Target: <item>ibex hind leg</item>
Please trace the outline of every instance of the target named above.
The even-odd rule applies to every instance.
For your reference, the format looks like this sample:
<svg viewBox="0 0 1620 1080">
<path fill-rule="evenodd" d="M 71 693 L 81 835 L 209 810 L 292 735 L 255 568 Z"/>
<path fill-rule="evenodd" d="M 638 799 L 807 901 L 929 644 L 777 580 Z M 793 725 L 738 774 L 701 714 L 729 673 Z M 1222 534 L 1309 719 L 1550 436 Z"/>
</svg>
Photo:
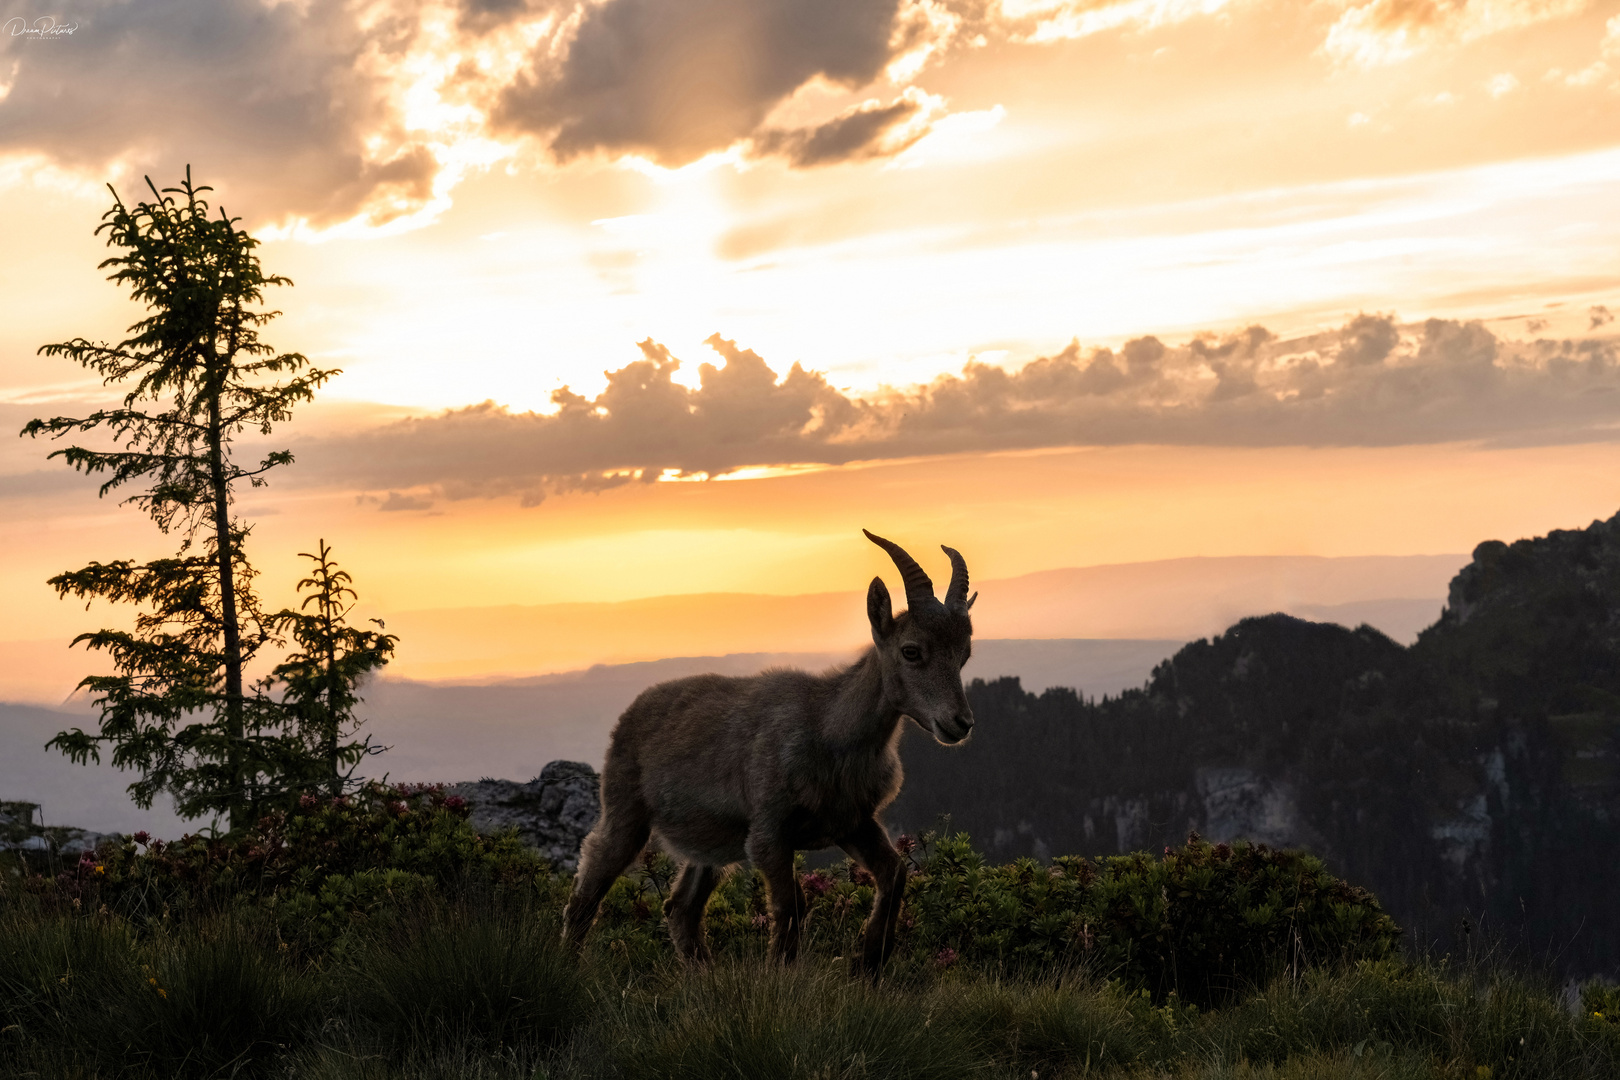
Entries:
<svg viewBox="0 0 1620 1080">
<path fill-rule="evenodd" d="M 646 845 L 650 835 L 649 815 L 640 806 L 605 805 L 602 817 L 584 841 L 571 895 L 563 914 L 563 942 L 576 949 L 582 944 L 603 900 L 615 881 L 637 857 Z"/>
<path fill-rule="evenodd" d="M 711 958 L 704 936 L 704 914 L 708 900 L 721 878 L 720 870 L 712 866 L 689 861 L 682 868 L 664 908 L 671 937 L 678 954 L 686 961 L 704 963 Z"/>
</svg>

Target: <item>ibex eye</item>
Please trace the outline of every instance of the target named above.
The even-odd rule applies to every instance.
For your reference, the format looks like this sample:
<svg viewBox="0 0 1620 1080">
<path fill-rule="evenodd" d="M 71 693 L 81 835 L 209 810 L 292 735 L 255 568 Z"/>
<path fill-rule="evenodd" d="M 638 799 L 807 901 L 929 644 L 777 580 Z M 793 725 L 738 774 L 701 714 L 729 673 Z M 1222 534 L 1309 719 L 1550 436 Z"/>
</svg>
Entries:
<svg viewBox="0 0 1620 1080">
<path fill-rule="evenodd" d="M 918 646 L 909 644 L 903 646 L 901 650 L 902 655 L 907 661 L 916 662 L 922 660 L 922 651 Z"/>
</svg>

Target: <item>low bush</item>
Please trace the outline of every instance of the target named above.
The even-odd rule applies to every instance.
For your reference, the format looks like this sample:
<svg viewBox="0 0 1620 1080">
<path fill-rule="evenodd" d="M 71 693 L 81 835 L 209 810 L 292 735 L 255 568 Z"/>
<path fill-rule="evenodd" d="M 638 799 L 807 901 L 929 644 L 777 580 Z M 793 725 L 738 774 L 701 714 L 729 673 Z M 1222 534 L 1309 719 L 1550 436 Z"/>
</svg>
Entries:
<svg viewBox="0 0 1620 1080">
<path fill-rule="evenodd" d="M 1263 982 L 1285 967 L 1383 958 L 1397 949 L 1400 931 L 1371 894 L 1330 875 L 1315 856 L 1245 843 L 1211 845 L 1193 834 L 1184 846 L 1156 858 L 1143 853 L 1097 860 L 1059 857 L 1048 867 L 1026 858 L 1005 866 L 987 866 L 961 835 L 938 841 L 908 885 L 916 951 L 1032 970 L 1056 962 L 1079 962 L 1134 989 L 1146 988 L 1158 1002 L 1175 992 L 1183 1002 L 1206 1005 Z"/>
<path fill-rule="evenodd" d="M 28 887 L 43 900 L 109 910 L 140 924 L 253 906 L 271 914 L 284 939 L 303 954 L 330 949 L 358 922 L 389 917 L 429 896 L 453 896 L 469 889 L 550 886 L 553 893 L 567 889 L 548 864 L 510 833 L 484 837 L 470 826 L 466 804 L 437 786 L 392 786 L 372 784 L 351 795 L 334 798 L 304 796 L 296 810 L 268 813 L 255 827 L 238 835 L 193 834 L 169 843 L 140 834 L 85 855 L 53 879 L 33 878 Z"/>
<path fill-rule="evenodd" d="M 1016 976 L 1080 966 L 1164 1004 L 1173 993 L 1183 1003 L 1206 1007 L 1265 982 L 1281 970 L 1382 959 L 1398 950 L 1400 931 L 1371 894 L 1330 875 L 1313 855 L 1247 844 L 1209 844 L 1196 836 L 1158 858 L 1143 853 L 1095 860 L 1061 856 L 1048 867 L 1028 858 L 1002 866 L 987 865 L 963 834 L 926 837 L 920 846 L 901 838 L 911 862 L 891 977 L 963 966 Z M 626 958 L 646 958 L 662 949 L 662 903 L 675 867 L 661 856 L 649 856 L 631 877 L 620 879 L 604 904 L 596 934 Z M 854 864 L 800 875 L 811 908 L 806 927 L 806 949 L 830 955 L 852 956 L 874 896 L 872 878 Z M 763 881 L 754 873 L 733 874 L 719 887 L 706 915 L 711 944 L 722 955 L 745 955 L 763 948 L 769 930 Z"/>
</svg>

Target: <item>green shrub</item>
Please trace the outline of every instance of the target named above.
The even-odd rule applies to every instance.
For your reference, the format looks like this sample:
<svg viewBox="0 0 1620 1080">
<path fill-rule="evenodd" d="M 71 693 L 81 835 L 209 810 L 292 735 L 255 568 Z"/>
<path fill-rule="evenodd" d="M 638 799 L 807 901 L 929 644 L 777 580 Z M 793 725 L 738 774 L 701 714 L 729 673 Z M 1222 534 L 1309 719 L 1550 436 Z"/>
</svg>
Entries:
<svg viewBox="0 0 1620 1080">
<path fill-rule="evenodd" d="M 1211 845 L 1192 835 L 1184 846 L 1157 859 L 1144 853 L 1100 859 L 1057 858 L 1049 868 L 1027 858 L 999 868 L 987 866 L 962 836 L 939 839 L 908 886 L 915 950 L 1029 970 L 1058 961 L 1081 962 L 1102 976 L 1121 979 L 1128 988 L 1147 988 L 1158 1002 L 1175 991 L 1182 1000 L 1205 1005 L 1266 981 L 1285 966 L 1379 958 L 1394 952 L 1400 932 L 1371 894 L 1335 878 L 1311 855 L 1244 843 Z"/>
<path fill-rule="evenodd" d="M 1182 1002 L 1205 1007 L 1265 983 L 1280 970 L 1385 958 L 1396 951 L 1401 932 L 1372 895 L 1327 873 L 1320 860 L 1303 853 L 1244 843 L 1211 845 L 1195 836 L 1159 859 L 1142 853 L 1096 860 L 1062 856 L 1046 867 L 1029 858 L 1001 866 L 988 866 L 963 834 L 927 838 L 921 848 L 903 844 L 912 860 L 891 978 L 964 966 L 1017 976 L 1080 967 L 1165 1003 L 1174 992 Z M 838 956 L 853 955 L 875 894 L 871 877 L 855 865 L 801 874 L 809 905 L 805 951 Z M 596 934 L 626 959 L 664 954 L 661 902 L 674 868 L 655 855 L 615 885 L 602 910 Z M 764 884 L 756 873 L 733 874 L 718 888 L 706 915 L 711 944 L 721 955 L 748 955 L 762 948 L 768 936 Z"/>
<path fill-rule="evenodd" d="M 300 950 L 326 950 L 356 923 L 391 915 L 429 895 L 456 895 L 470 888 L 544 886 L 550 896 L 566 889 L 545 862 L 510 833 L 485 837 L 472 828 L 464 802 L 436 787 L 371 785 L 352 795 L 334 798 L 304 796 L 296 810 L 267 814 L 251 830 L 232 836 L 189 835 L 172 842 L 150 839 L 143 833 L 85 856 L 53 880 L 35 879 L 33 889 L 52 901 L 106 909 L 139 923 L 254 906 L 272 912 L 284 936 Z"/>
</svg>

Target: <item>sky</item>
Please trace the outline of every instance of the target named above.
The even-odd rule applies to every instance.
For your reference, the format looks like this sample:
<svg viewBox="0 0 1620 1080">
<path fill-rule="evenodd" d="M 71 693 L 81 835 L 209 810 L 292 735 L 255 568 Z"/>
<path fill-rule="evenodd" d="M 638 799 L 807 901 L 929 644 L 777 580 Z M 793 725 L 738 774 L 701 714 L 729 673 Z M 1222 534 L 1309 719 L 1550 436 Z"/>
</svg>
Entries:
<svg viewBox="0 0 1620 1080">
<path fill-rule="evenodd" d="M 1620 507 L 1620 1 L 1512 0 L 263 0 L 0 0 L 0 611 L 0 642 L 61 641 L 127 614 L 58 601 L 44 578 L 98 559 L 160 557 L 175 543 L 15 432 L 34 416 L 82 415 L 118 392 L 39 346 L 78 337 L 118 342 L 142 311 L 104 277 L 99 219 L 113 201 L 192 177 L 259 239 L 263 266 L 296 282 L 273 292 L 266 341 L 343 373 L 272 436 L 242 435 L 241 455 L 290 447 L 297 462 L 238 499 L 270 602 L 290 600 L 301 553 L 324 538 L 354 576 L 367 614 L 518 604 L 616 602 L 670 594 L 852 592 L 889 566 L 859 528 L 893 536 L 942 574 L 939 542 L 960 548 L 977 578 L 1185 556 L 1466 554 L 1477 542 L 1582 526 Z M 402 642 L 400 671 L 431 661 Z"/>
</svg>

